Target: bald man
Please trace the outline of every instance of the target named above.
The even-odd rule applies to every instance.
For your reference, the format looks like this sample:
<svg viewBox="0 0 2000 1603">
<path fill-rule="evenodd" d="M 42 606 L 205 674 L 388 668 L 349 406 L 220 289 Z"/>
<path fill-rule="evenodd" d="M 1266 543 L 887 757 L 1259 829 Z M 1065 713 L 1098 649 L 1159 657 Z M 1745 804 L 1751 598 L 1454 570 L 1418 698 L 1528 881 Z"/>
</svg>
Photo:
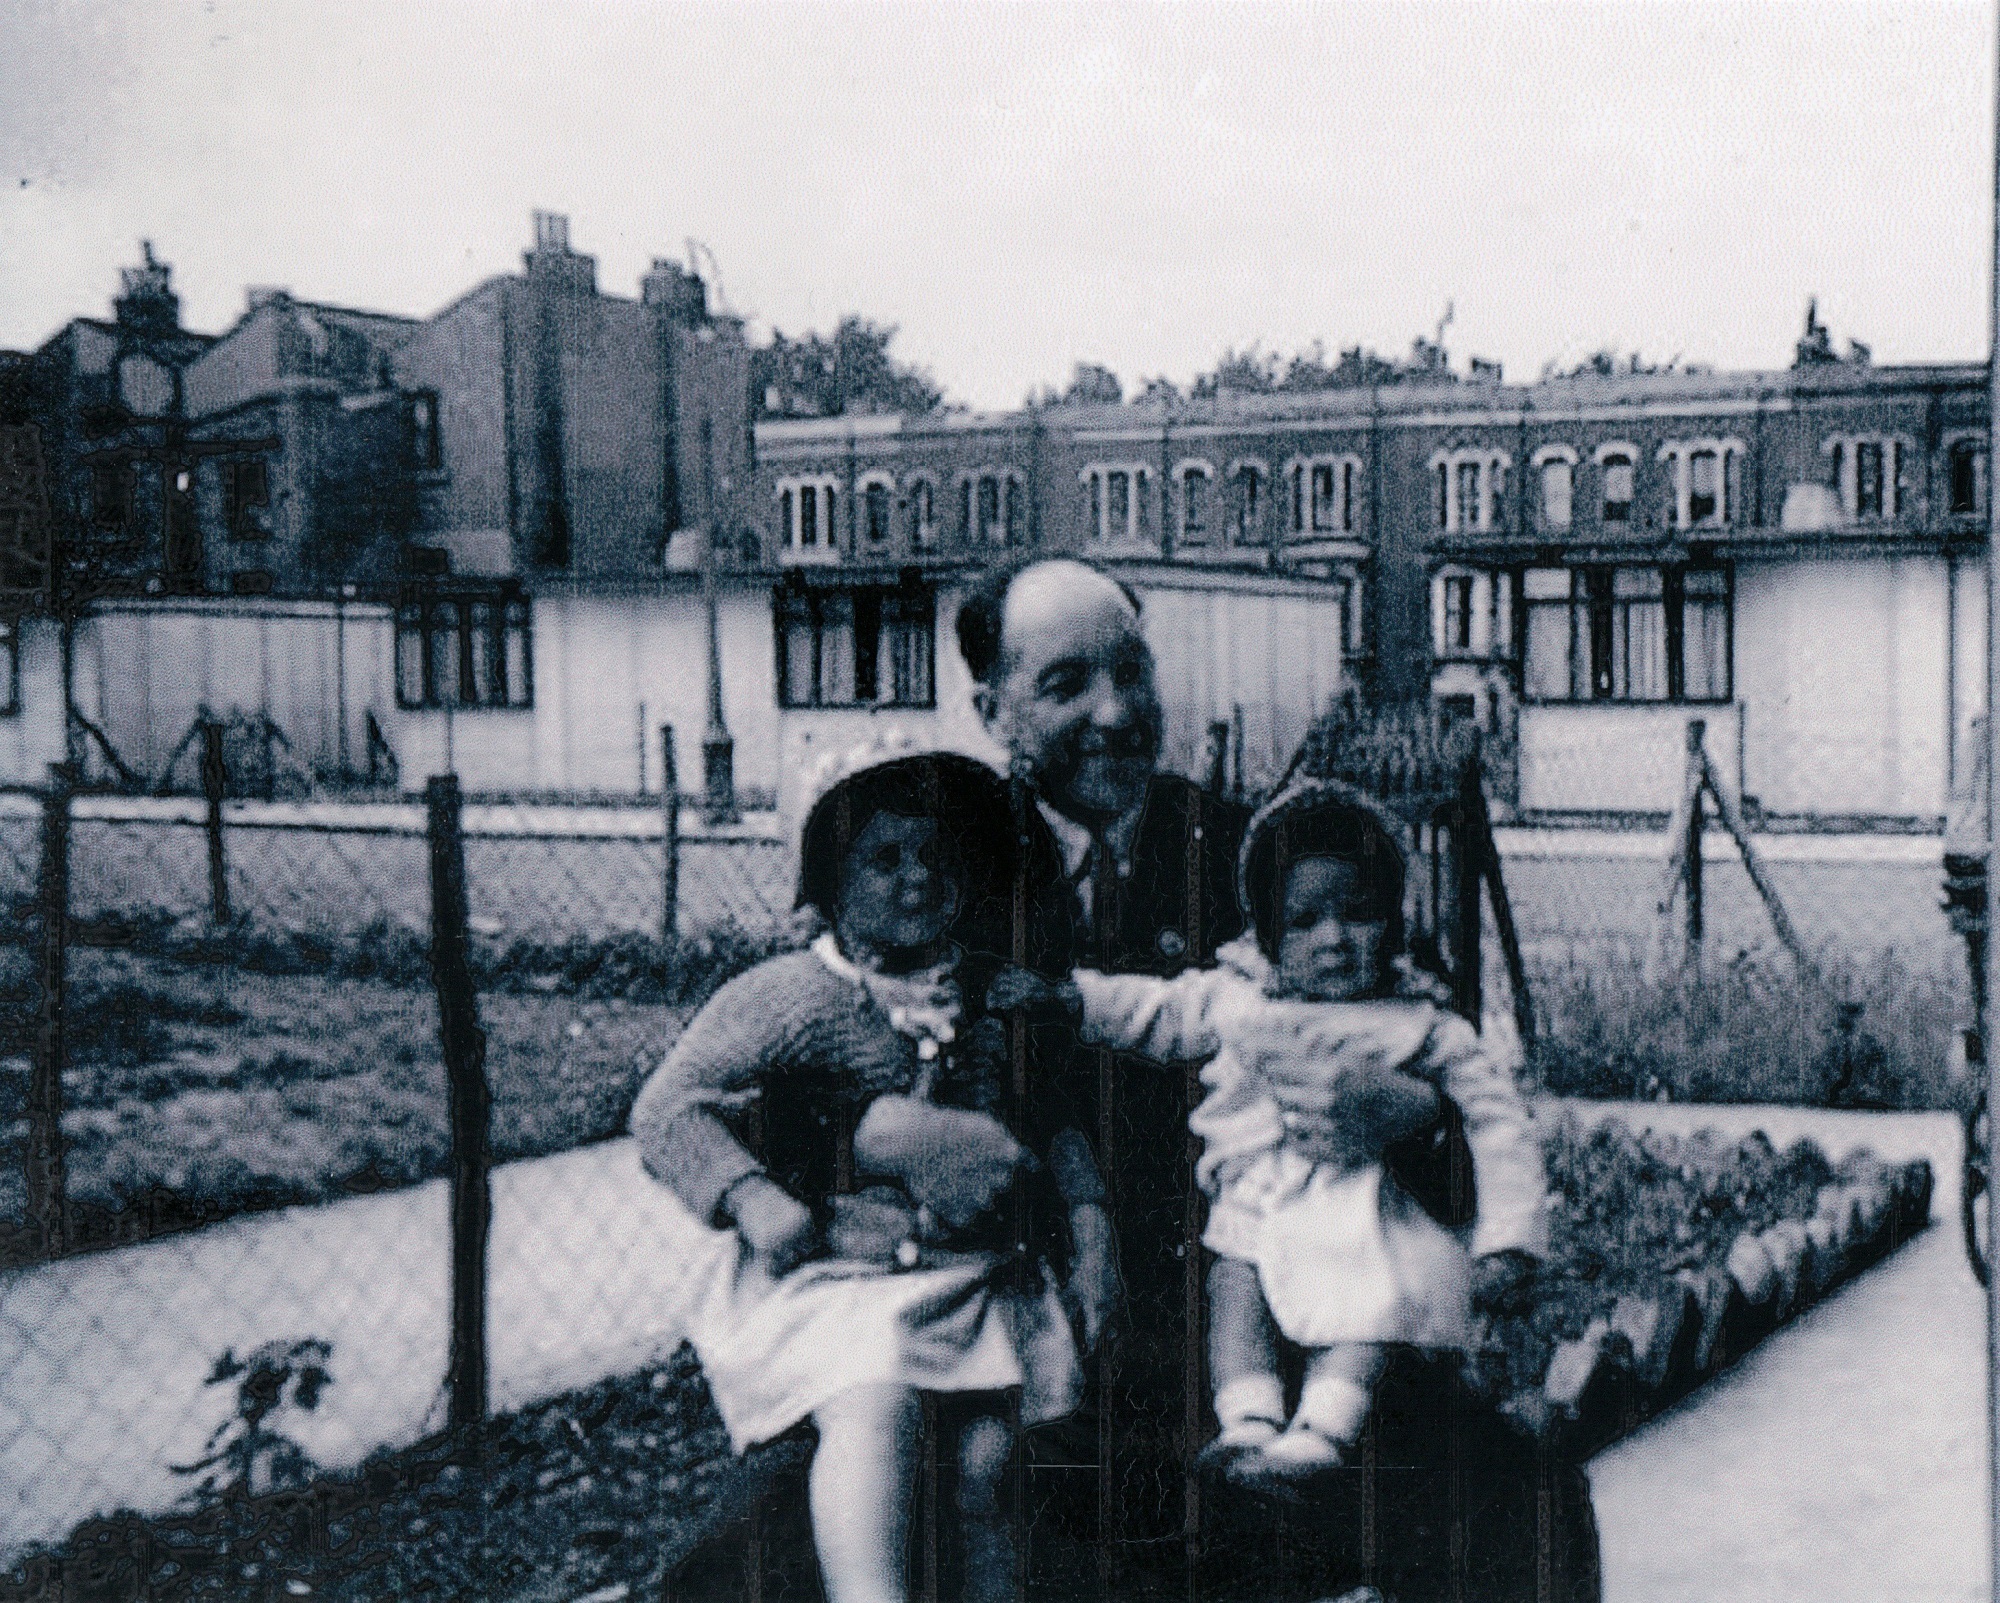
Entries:
<svg viewBox="0 0 2000 1603">
<path fill-rule="evenodd" d="M 1124 1308 L 1101 1353 L 1094 1406 L 1047 1458 L 1096 1467 L 1094 1500 L 1058 1469 L 1048 1471 L 1035 1516 L 1082 1535 L 1095 1563 L 1082 1572 L 1039 1577 L 1052 1594 L 1133 1598 L 1314 1595 L 1362 1579 L 1357 1562 L 1396 1582 L 1395 1597 L 1596 1598 L 1596 1533 L 1584 1478 L 1572 1465 L 1539 1462 L 1500 1419 L 1453 1389 L 1454 1375 L 1407 1365 L 1384 1385 L 1381 1408 L 1398 1414 L 1375 1434 L 1379 1449 L 1426 1470 L 1330 1484 L 1298 1511 L 1261 1509 L 1189 1480 L 1195 1453 L 1212 1432 L 1203 1377 L 1201 1216 L 1187 1116 L 1201 1095 L 1196 1062 L 1177 1073 L 1095 1048 L 1077 1053 L 1078 1097 L 1096 1106 L 1096 1138 L 1125 1285 Z M 979 716 L 1029 790 L 1058 847 L 1074 901 L 1077 964 L 1109 972 L 1165 976 L 1212 963 L 1216 949 L 1243 931 L 1234 874 L 1249 810 L 1157 768 L 1164 722 L 1137 595 L 1099 570 L 1071 558 L 1048 558 L 990 572 L 962 603 L 956 628 Z M 1469 1161 L 1455 1107 L 1400 1074 L 1329 1081 L 1317 1062 L 1267 1068 L 1298 1139 L 1339 1129 L 1373 1141 L 1412 1192 L 1450 1225 L 1450 1168 Z M 1456 1542 L 1438 1524 L 1447 1515 L 1463 1524 Z M 1536 1590 L 1547 1551 L 1549 1591 Z"/>
</svg>

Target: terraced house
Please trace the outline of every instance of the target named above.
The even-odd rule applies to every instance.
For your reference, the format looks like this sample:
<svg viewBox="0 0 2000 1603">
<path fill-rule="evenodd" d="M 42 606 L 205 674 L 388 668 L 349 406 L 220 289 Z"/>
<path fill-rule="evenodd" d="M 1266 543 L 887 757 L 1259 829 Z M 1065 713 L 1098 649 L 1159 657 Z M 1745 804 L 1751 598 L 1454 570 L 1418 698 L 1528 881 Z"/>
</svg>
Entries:
<svg viewBox="0 0 2000 1603">
<path fill-rule="evenodd" d="M 1710 754 L 1764 817 L 1920 828 L 1939 816 L 1982 684 L 1987 411 L 1984 366 L 1884 367 L 1834 355 L 1815 321 L 1786 372 L 1591 373 L 1522 386 L 1476 380 L 1011 413 L 817 420 L 760 426 L 754 513 L 777 584 L 781 698 L 794 704 L 883 706 L 927 701 L 930 685 L 888 669 L 904 646 L 886 619 L 946 616 L 958 572 L 1021 547 L 1084 553 L 1108 563 L 1142 590 L 1178 724 L 1173 758 L 1192 764 L 1207 722 L 1242 707 L 1252 780 L 1271 772 L 1303 719 L 1340 682 L 1379 702 L 1435 700 L 1490 730 L 1520 811 L 1549 817 L 1666 813 L 1676 793 L 1689 717 L 1705 719 Z"/>
<path fill-rule="evenodd" d="M 48 504 L 67 550 L 103 559 L 73 641 L 68 720 L 48 607 L 19 598 L 0 618 L 0 777 L 33 780 L 88 725 L 87 759 L 156 779 L 200 706 L 267 719 L 320 781 L 422 777 L 450 765 L 473 790 L 632 793 L 659 787 L 661 724 L 676 728 L 684 777 L 720 713 L 749 799 L 789 805 L 822 753 L 895 723 L 970 749 L 982 745 L 951 627 L 965 583 L 986 564 L 1026 552 L 1076 552 L 1110 564 L 1142 594 L 1170 716 L 1168 762 L 1254 787 L 1279 773 L 1311 719 L 1347 688 L 1384 705 L 1435 702 L 1489 731 L 1507 807 L 1546 819 L 1664 814 L 1675 796 L 1689 718 L 1748 807 L 1770 820 L 1909 828 L 1935 825 L 1981 698 L 1987 411 L 1984 365 L 1889 367 L 1838 355 L 1812 316 L 1789 369 L 1754 373 L 1596 371 L 1510 386 L 1486 363 L 1457 378 L 1438 359 L 1378 385 L 1020 409 L 792 417 L 753 424 L 750 344 L 692 268 L 658 260 L 630 297 L 605 291 L 562 217 L 540 213 L 520 271 L 489 278 L 429 317 L 390 316 L 259 289 L 221 335 L 183 330 L 164 264 L 129 269 L 111 321 L 82 319 L 0 366 L 0 401 L 39 430 Z"/>
</svg>

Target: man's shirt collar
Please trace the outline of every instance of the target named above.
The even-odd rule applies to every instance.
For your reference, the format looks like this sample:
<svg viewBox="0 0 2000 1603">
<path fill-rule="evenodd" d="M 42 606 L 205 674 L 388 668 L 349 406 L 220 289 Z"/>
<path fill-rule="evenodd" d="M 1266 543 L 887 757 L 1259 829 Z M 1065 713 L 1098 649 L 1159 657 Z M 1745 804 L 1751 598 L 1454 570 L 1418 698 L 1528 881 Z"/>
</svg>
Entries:
<svg viewBox="0 0 2000 1603">
<path fill-rule="evenodd" d="M 1063 814 L 1038 795 L 1037 805 L 1057 842 L 1066 874 L 1074 881 L 1084 874 L 1093 846 L 1099 838 L 1087 827 Z M 1130 873 L 1132 847 L 1144 799 L 1141 803 L 1107 827 L 1101 836 L 1120 878 Z"/>
</svg>

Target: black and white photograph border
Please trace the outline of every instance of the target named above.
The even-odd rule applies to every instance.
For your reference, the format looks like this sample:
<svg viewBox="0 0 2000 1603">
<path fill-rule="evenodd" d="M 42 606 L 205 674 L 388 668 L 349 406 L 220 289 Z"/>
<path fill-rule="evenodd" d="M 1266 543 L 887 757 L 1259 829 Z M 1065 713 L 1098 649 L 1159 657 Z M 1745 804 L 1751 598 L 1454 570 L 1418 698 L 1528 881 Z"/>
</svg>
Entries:
<svg viewBox="0 0 2000 1603">
<path fill-rule="evenodd" d="M 0 1602 L 419 1597 L 518 1603 L 879 1603 L 1179 1599 L 1187 1603 L 1967 1603 L 1994 1595 L 1997 1309 L 1988 1117 L 2000 945 L 1987 939 L 2000 607 L 1992 551 L 2000 11 L 1980 3 L 1035 4 L 0 0 L 0 899 Z"/>
</svg>

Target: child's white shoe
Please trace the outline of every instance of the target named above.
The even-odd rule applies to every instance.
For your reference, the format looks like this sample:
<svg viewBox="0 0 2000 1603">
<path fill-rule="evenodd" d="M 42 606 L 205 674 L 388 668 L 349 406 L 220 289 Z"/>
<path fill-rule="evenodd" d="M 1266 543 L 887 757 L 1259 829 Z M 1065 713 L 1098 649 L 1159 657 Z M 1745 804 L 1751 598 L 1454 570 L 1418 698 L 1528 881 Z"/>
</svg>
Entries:
<svg viewBox="0 0 2000 1603">
<path fill-rule="evenodd" d="M 1206 1445 L 1197 1456 L 1197 1465 L 1202 1468 L 1227 1468 L 1266 1449 L 1281 1437 L 1280 1425 L 1271 1419 L 1249 1416 L 1227 1422 L 1215 1439 Z"/>
<path fill-rule="evenodd" d="M 1295 1420 L 1292 1425 L 1241 1465 L 1241 1471 L 1246 1477 L 1294 1481 L 1303 1480 L 1348 1462 L 1353 1444 L 1323 1433 L 1304 1421 Z"/>
</svg>

